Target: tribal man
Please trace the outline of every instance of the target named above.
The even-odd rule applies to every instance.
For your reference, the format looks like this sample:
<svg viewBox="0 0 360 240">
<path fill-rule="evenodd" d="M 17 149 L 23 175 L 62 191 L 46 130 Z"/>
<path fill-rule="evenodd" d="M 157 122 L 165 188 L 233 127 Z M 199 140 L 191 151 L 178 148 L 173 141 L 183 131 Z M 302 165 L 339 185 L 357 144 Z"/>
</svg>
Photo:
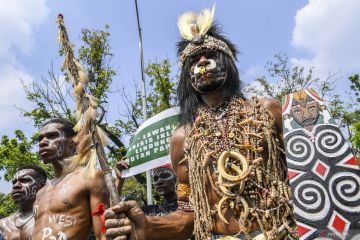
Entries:
<svg viewBox="0 0 360 240">
<path fill-rule="evenodd" d="M 13 178 L 12 183 L 13 183 L 12 192 L 11 192 L 13 201 L 19 206 L 19 210 L 14 214 L 8 217 L 4 218 L 0 220 L 0 237 L 2 234 L 4 239 L 13 240 L 30 240 L 33 232 L 34 223 L 33 206 L 35 200 L 36 194 L 46 183 L 47 177 L 46 173 L 43 169 L 36 165 L 27 165 L 19 168 Z"/>
<path fill-rule="evenodd" d="M 146 205 L 142 207 L 142 209 L 146 215 L 159 216 L 166 215 L 176 210 L 177 210 L 176 180 L 176 176 L 170 164 L 169 164 L 158 167 L 152 170 L 152 174 L 154 186 L 155 190 L 159 196 L 163 199 L 163 203 L 159 205 Z"/>
<path fill-rule="evenodd" d="M 69 171 L 68 168 L 76 148 L 73 138 L 75 134 L 72 123 L 65 119 L 55 118 L 46 122 L 40 131 L 39 136 L 39 153 L 41 158 L 45 164 L 52 164 L 54 171 L 54 177 L 42 190 L 38 192 L 34 206 L 35 225 L 33 239 L 40 240 L 55 239 L 59 240 L 74 239 L 86 239 L 92 227 L 98 239 L 105 239 L 102 217 L 101 214 L 104 210 L 104 206 L 109 204 L 108 195 L 102 174 L 99 170 L 93 178 L 85 178 L 84 173 L 85 169 L 82 167 L 78 167 Z"/>
<path fill-rule="evenodd" d="M 139 239 L 187 239 L 193 232 L 197 240 L 214 239 L 288 239 L 290 235 L 296 237 L 296 232 L 291 227 L 293 223 L 293 214 L 290 204 L 291 191 L 287 179 L 285 159 L 281 149 L 281 137 L 282 132 L 280 104 L 274 100 L 253 98 L 252 100 L 246 99 L 241 92 L 241 83 L 235 63 L 237 50 L 233 44 L 220 34 L 220 30 L 213 22 L 214 10 L 205 9 L 201 14 L 189 13 L 180 16 L 178 24 L 182 39 L 177 45 L 182 69 L 177 94 L 181 112 L 182 125 L 172 136 L 170 146 L 172 163 L 178 179 L 178 210 L 166 216 L 160 217 L 145 216 L 134 202 L 122 202 L 105 213 L 107 232 L 107 236 L 122 236 L 115 239 L 125 239 L 134 225 Z M 119 212 L 124 212 L 131 221 L 114 219 Z"/>
<path fill-rule="evenodd" d="M 163 199 L 163 203 L 159 205 L 155 204 L 151 205 L 145 205 L 141 208 L 146 215 L 157 216 L 161 216 L 169 214 L 169 213 L 177 210 L 177 204 L 176 183 L 177 179 L 175 174 L 170 163 L 151 170 L 152 174 L 154 187 L 157 195 Z M 116 183 L 115 183 L 118 190 L 119 194 L 121 194 L 123 184 L 125 179 L 121 177 L 122 175 L 121 171 L 128 168 L 128 164 L 123 160 L 119 160 L 116 165 L 115 171 L 117 176 Z"/>
</svg>

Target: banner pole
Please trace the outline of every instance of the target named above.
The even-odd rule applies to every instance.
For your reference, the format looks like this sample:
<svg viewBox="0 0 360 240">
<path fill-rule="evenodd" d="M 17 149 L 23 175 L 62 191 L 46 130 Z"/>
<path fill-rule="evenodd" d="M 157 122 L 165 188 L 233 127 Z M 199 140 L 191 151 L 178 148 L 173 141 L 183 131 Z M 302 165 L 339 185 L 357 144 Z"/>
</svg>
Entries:
<svg viewBox="0 0 360 240">
<path fill-rule="evenodd" d="M 143 56 L 142 37 L 140 23 L 138 8 L 137 0 L 135 0 L 135 4 L 137 21 L 138 30 L 139 38 L 139 47 L 140 55 L 141 73 L 141 77 L 142 79 L 141 84 L 141 88 L 143 112 L 143 117 L 144 123 L 147 119 L 147 115 L 146 96 L 145 80 L 144 73 L 144 63 Z M 149 205 L 153 204 L 152 188 L 151 175 L 150 170 L 146 171 L 146 176 L 147 196 L 147 204 Z"/>
</svg>

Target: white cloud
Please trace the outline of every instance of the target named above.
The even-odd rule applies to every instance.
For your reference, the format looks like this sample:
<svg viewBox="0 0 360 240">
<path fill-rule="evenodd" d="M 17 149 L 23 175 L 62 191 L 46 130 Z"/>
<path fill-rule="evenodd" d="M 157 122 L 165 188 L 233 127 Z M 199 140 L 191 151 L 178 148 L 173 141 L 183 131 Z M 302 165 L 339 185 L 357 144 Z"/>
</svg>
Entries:
<svg viewBox="0 0 360 240">
<path fill-rule="evenodd" d="M 30 84 L 33 80 L 31 76 L 25 73 L 20 69 L 18 69 L 11 65 L 0 66 L 0 81 L 1 85 L 0 92 L 0 108 L 3 113 L 0 119 L 0 123 L 1 129 L 5 129 L 12 126 L 16 126 L 19 127 L 18 123 L 22 123 L 19 110 L 15 108 L 15 104 L 17 106 L 26 107 L 26 98 L 22 87 L 21 80 L 26 84 Z"/>
<path fill-rule="evenodd" d="M 294 47 L 307 51 L 313 56 L 309 58 L 293 58 L 291 63 L 309 67 L 315 66 L 315 70 L 319 77 L 327 77 L 329 73 L 339 73 L 346 77 L 351 74 L 360 72 L 360 68 L 359 64 L 360 60 L 360 23 L 359 19 L 360 5 L 360 1 L 356 0 L 309 0 L 308 4 L 297 12 L 295 19 L 296 23 L 293 33 L 292 43 Z"/>
<path fill-rule="evenodd" d="M 0 46 L 0 108 L 3 114 L 0 119 L 1 134 L 6 134 L 19 127 L 19 123 L 23 120 L 19 116 L 20 112 L 14 106 L 26 106 L 26 98 L 20 80 L 21 79 L 26 83 L 30 83 L 33 79 L 22 66 L 21 61 L 21 54 L 30 55 L 35 43 L 34 36 L 34 32 L 46 18 L 49 12 L 44 0 L 0 0 L 0 33 L 1 31 Z"/>
<path fill-rule="evenodd" d="M 45 0 L 0 0 L 0 30 L 1 34 L 0 43 L 0 57 L 7 57 L 8 54 L 12 54 L 13 48 L 20 50 L 23 54 L 29 54 L 34 43 L 34 39 L 32 35 L 33 29 L 40 25 L 48 15 L 49 11 L 45 4 Z"/>
</svg>

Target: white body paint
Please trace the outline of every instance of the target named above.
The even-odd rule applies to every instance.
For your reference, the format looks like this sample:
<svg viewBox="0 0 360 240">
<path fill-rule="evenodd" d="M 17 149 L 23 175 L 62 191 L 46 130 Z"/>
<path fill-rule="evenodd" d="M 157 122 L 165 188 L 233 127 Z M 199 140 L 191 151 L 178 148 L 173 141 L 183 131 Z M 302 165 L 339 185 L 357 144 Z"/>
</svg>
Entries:
<svg viewBox="0 0 360 240">
<path fill-rule="evenodd" d="M 48 227 L 47 227 L 43 229 L 43 235 L 41 240 L 67 240 L 67 238 L 66 234 L 61 231 L 60 230 L 57 234 L 58 237 L 57 237 L 53 235 L 53 231 L 52 228 Z"/>
<path fill-rule="evenodd" d="M 6 224 L 6 222 L 3 222 L 3 226 L 6 230 L 7 231 L 11 233 L 11 229 L 9 229 L 9 228 Z"/>
<path fill-rule="evenodd" d="M 49 218 L 49 223 L 63 225 L 65 227 L 69 227 L 74 226 L 77 220 L 75 217 L 68 215 L 58 214 L 54 214 L 56 215 L 50 215 Z"/>
</svg>

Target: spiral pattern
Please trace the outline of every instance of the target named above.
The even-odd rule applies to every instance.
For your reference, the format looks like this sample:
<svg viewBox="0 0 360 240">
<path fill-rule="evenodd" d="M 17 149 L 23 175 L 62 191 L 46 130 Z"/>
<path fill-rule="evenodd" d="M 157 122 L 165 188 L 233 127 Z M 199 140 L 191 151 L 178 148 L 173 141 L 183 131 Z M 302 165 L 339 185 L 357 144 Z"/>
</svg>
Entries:
<svg viewBox="0 0 360 240">
<path fill-rule="evenodd" d="M 315 140 L 316 148 L 318 152 L 327 157 L 332 157 L 332 158 L 340 156 L 345 153 L 348 148 L 348 147 L 339 129 L 335 126 L 329 125 L 327 125 L 322 128 L 323 127 L 320 127 L 316 130 L 320 130 L 316 133 Z"/>
<path fill-rule="evenodd" d="M 353 213 L 360 213 L 360 178 L 357 174 L 350 172 L 341 172 L 335 174 L 330 178 L 329 183 L 329 189 L 332 200 L 336 206 L 345 211 Z"/>
<path fill-rule="evenodd" d="M 286 152 L 287 160 L 288 162 L 297 166 L 304 166 L 310 163 L 313 159 L 315 153 L 313 144 L 308 137 L 301 135 L 297 135 L 295 134 L 297 133 L 286 136 L 287 139 L 285 139 L 286 147 Z"/>
<path fill-rule="evenodd" d="M 326 190 L 320 183 L 313 180 L 306 180 L 299 183 L 296 187 L 294 191 L 294 195 L 295 199 L 294 204 L 295 212 L 299 215 L 307 219 L 310 219 L 315 221 L 319 220 L 324 219 L 329 211 L 330 207 L 330 200 Z"/>
</svg>

